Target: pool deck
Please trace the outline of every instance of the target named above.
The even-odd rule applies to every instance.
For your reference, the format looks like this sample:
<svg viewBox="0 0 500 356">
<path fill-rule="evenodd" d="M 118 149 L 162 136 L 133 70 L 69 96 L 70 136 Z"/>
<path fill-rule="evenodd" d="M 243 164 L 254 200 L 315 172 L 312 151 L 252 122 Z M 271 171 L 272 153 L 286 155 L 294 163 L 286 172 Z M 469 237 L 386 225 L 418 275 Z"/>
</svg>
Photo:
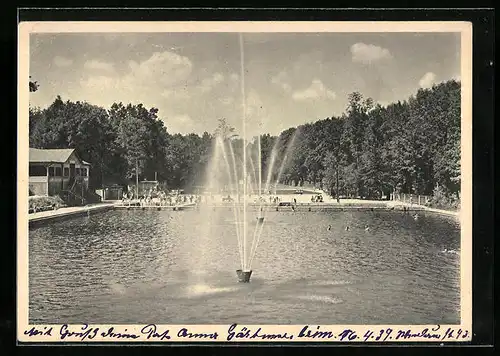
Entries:
<svg viewBox="0 0 500 356">
<path fill-rule="evenodd" d="M 46 211 L 28 214 L 29 226 L 32 226 L 40 224 L 51 221 L 61 220 L 66 218 L 79 216 L 92 213 L 101 212 L 113 209 L 115 205 L 115 203 L 104 202 L 104 203 L 93 204 L 91 205 L 71 207 L 59 208 L 60 209 Z"/>
<path fill-rule="evenodd" d="M 405 203 L 397 201 L 388 201 L 387 204 L 392 207 L 393 206 L 398 208 L 401 209 L 401 207 L 406 207 L 411 209 L 409 210 L 418 210 L 431 212 L 436 213 L 442 215 L 453 216 L 457 218 L 461 217 L 460 216 L 460 211 L 445 210 L 432 208 L 425 206 L 407 203 Z"/>
<path fill-rule="evenodd" d="M 426 211 L 449 216 L 460 217 L 460 212 L 436 209 L 431 208 L 424 206 L 396 201 L 378 201 L 351 199 L 342 199 L 339 204 L 333 199 L 329 198 L 324 202 L 320 203 L 308 201 L 301 197 L 293 205 L 279 205 L 275 203 L 250 203 L 251 209 L 259 209 L 283 211 L 293 210 L 296 211 L 342 211 L 351 210 L 364 211 L 397 210 L 420 211 Z M 60 209 L 28 214 L 29 227 L 53 221 L 116 209 L 137 210 L 170 210 L 174 211 L 198 208 L 202 209 L 211 208 L 225 208 L 229 209 L 234 207 L 236 203 L 224 202 L 209 202 L 203 203 L 198 206 L 194 203 L 190 203 L 175 205 L 159 206 L 153 205 L 145 206 L 124 204 L 120 201 L 108 201 L 100 203 L 84 206 L 60 208 Z"/>
<path fill-rule="evenodd" d="M 196 203 L 189 203 L 173 205 L 148 205 L 130 204 L 126 204 L 128 203 L 123 204 L 121 202 L 114 204 L 113 208 L 123 210 L 144 210 L 149 209 L 149 210 L 153 209 L 160 210 L 171 210 L 173 211 L 180 210 L 178 211 L 197 207 Z"/>
<path fill-rule="evenodd" d="M 253 202 L 249 203 L 250 209 L 257 210 L 261 208 L 267 210 L 273 210 L 277 208 L 280 211 L 292 210 L 292 204 L 294 211 L 341 211 L 350 210 L 365 211 L 386 210 L 427 211 L 443 215 L 459 217 L 459 212 L 429 208 L 425 206 L 394 201 L 361 200 L 359 199 L 343 199 L 338 203 L 332 199 L 322 203 L 312 202 L 302 199 L 297 199 L 297 203 L 291 204 L 290 202 L 284 202 L 291 205 L 282 205 L 266 202 L 261 204 Z M 148 210 L 152 209 L 161 210 L 181 210 L 197 208 L 204 209 L 210 208 L 214 209 L 219 208 L 225 208 L 229 209 L 243 204 L 235 202 L 227 202 L 215 201 L 213 202 L 204 202 L 199 205 L 191 203 L 176 205 L 165 205 L 161 206 L 153 205 L 130 205 L 118 203 L 113 207 L 116 209 L 139 210 Z"/>
</svg>

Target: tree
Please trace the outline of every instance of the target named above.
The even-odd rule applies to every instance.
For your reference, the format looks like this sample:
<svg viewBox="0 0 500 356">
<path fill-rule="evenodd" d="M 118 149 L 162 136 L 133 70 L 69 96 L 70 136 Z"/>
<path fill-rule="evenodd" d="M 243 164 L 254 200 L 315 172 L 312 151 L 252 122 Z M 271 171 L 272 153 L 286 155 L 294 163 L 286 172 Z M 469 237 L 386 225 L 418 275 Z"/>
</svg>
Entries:
<svg viewBox="0 0 500 356">
<path fill-rule="evenodd" d="M 226 119 L 224 118 L 220 118 L 222 119 L 218 119 L 218 125 L 214 133 L 214 136 L 218 137 L 218 136 L 222 138 L 225 142 L 226 139 L 230 139 L 237 136 L 235 133 L 235 128 L 231 126 L 228 124 Z"/>
<path fill-rule="evenodd" d="M 50 106 L 42 111 L 33 108 L 30 113 L 30 146 L 40 148 L 76 148 L 82 159 L 92 164 L 92 173 L 90 177 L 90 186 L 99 187 L 102 183 L 102 176 L 111 176 L 114 172 L 119 177 L 121 172 L 117 171 L 117 162 L 120 158 L 115 156 L 112 135 L 113 128 L 109 125 L 107 113 L 104 109 L 87 103 L 64 101 L 58 96 Z"/>
<path fill-rule="evenodd" d="M 29 91 L 31 92 L 35 92 L 39 89 L 39 85 L 37 81 L 33 81 L 31 80 L 31 76 L 29 76 L 30 81 L 29 82 Z"/>
<path fill-rule="evenodd" d="M 261 151 L 263 178 L 270 182 L 280 181 L 286 184 L 320 183 L 336 194 L 376 198 L 394 191 L 427 195 L 436 193 L 454 203 L 460 192 L 460 149 L 461 99 L 459 82 L 449 81 L 419 91 L 408 99 L 382 107 L 357 92 L 349 94 L 349 103 L 344 114 L 284 130 L 277 137 L 266 134 L 261 135 Z M 152 179 L 155 175 L 173 188 L 189 188 L 203 183 L 206 179 L 207 169 L 218 170 L 217 180 L 227 176 L 225 162 L 219 157 L 221 167 L 210 166 L 215 154 L 214 147 L 215 137 L 222 137 L 226 155 L 234 154 L 237 172 L 242 172 L 243 147 L 248 147 L 249 159 L 258 160 L 256 142 L 244 142 L 224 118 L 220 119 L 214 134 L 169 134 L 156 108 L 146 108 L 142 105 L 114 103 L 109 110 L 87 103 L 64 101 L 58 96 L 47 109 L 30 108 L 30 146 L 41 148 L 79 148 L 83 159 L 92 163 L 92 185 L 97 186 L 106 180 L 124 182 L 135 177 L 135 165 L 138 160 L 140 179 Z"/>
<path fill-rule="evenodd" d="M 161 179 L 166 179 L 169 174 L 167 162 L 167 150 L 169 147 L 169 137 L 166 129 L 163 125 L 162 121 L 158 119 L 158 109 L 154 108 L 148 109 L 141 104 L 135 105 L 129 104 L 125 106 L 121 103 L 114 103 L 109 111 L 110 119 L 117 131 L 113 136 L 117 149 L 124 158 L 126 163 L 125 176 L 129 179 L 134 179 L 137 173 L 141 179 L 147 179 L 152 180 L 156 174 Z M 136 166 L 139 168 L 136 173 Z"/>
<path fill-rule="evenodd" d="M 362 182 L 360 178 L 358 170 L 363 149 L 364 126 L 367 119 L 367 111 L 371 109 L 373 102 L 370 98 L 363 101 L 363 96 L 358 92 L 354 92 L 348 95 L 349 102 L 346 114 L 343 116 L 344 124 L 344 129 L 341 136 L 340 142 L 343 156 L 342 165 L 348 167 L 344 171 L 350 178 L 345 180 L 354 186 L 349 186 L 349 190 L 356 196 L 361 195 L 362 186 Z"/>
</svg>

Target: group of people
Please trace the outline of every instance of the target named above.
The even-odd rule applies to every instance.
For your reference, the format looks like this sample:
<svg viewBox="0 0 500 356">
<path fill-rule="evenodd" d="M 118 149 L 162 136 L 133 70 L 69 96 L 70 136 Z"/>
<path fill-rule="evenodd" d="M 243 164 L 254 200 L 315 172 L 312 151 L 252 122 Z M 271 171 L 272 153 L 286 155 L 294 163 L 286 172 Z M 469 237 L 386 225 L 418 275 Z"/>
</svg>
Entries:
<svg viewBox="0 0 500 356">
<path fill-rule="evenodd" d="M 201 196 L 197 195 L 174 194 L 170 194 L 158 189 L 151 189 L 138 197 L 138 203 L 142 206 L 172 206 L 181 204 L 194 203 L 199 204 L 201 201 Z M 134 197 L 134 192 L 128 192 L 123 194 L 122 200 L 123 204 L 131 204 Z"/>
<path fill-rule="evenodd" d="M 133 190 L 123 193 L 122 202 L 125 205 L 136 204 L 138 203 L 142 206 L 173 206 L 183 204 L 188 204 L 215 203 L 216 201 L 225 202 L 241 202 L 242 195 L 235 198 L 229 194 L 220 196 L 218 196 L 211 194 L 197 195 L 191 194 L 184 194 L 183 191 L 178 191 L 166 192 L 157 187 L 156 187 L 143 191 L 138 198 Z M 264 196 L 253 196 L 253 202 L 257 204 L 260 203 L 279 204 L 284 200 L 280 196 L 269 194 L 268 197 Z M 320 195 L 313 195 L 311 198 L 311 202 L 323 202 L 323 197 Z M 293 197 L 291 203 L 295 206 L 297 203 L 297 199 Z"/>
<path fill-rule="evenodd" d="M 323 196 L 321 195 L 312 195 L 311 198 L 311 202 L 323 202 Z"/>
<path fill-rule="evenodd" d="M 229 193 L 226 197 L 226 195 L 222 196 L 222 202 L 233 202 L 236 200 L 241 203 L 241 195 L 239 195 L 235 200 Z M 257 204 L 260 203 L 266 203 L 267 199 L 263 196 L 257 196 L 253 198 L 253 203 Z M 277 196 L 275 196 L 269 195 L 268 199 L 270 204 L 274 203 L 277 204 L 277 203 L 281 202 L 281 198 Z M 214 201 L 213 196 L 211 196 L 211 200 Z M 250 199 L 253 196 L 249 195 Z"/>
</svg>

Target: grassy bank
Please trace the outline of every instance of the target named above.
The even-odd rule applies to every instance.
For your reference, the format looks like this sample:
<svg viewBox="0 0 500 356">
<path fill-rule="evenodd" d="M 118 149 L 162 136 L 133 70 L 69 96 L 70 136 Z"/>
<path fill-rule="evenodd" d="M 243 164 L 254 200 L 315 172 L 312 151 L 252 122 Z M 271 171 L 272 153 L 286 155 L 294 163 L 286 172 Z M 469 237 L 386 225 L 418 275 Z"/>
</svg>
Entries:
<svg viewBox="0 0 500 356">
<path fill-rule="evenodd" d="M 440 188 L 435 189 L 432 197 L 425 205 L 430 208 L 445 210 L 456 211 L 460 210 L 460 199 L 458 195 L 452 194 L 445 194 Z"/>
<path fill-rule="evenodd" d="M 58 196 L 29 196 L 29 212 L 36 211 L 41 211 L 53 209 L 58 209 L 66 206 L 63 200 Z"/>
</svg>

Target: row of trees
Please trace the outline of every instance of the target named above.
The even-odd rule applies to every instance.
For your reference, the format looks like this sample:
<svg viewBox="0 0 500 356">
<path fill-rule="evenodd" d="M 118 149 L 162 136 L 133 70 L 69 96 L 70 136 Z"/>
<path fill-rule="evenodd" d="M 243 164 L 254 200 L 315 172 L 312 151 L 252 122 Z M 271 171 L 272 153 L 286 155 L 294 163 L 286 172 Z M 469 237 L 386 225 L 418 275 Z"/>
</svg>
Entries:
<svg viewBox="0 0 500 356">
<path fill-rule="evenodd" d="M 394 191 L 431 195 L 436 186 L 447 195 L 456 195 L 460 189 L 460 82 L 449 81 L 436 85 L 430 89 L 421 89 L 408 100 L 383 107 L 355 92 L 349 95 L 349 104 L 344 114 L 286 130 L 276 137 L 268 134 L 261 135 L 262 175 L 265 180 L 273 157 L 272 181 L 279 179 L 282 183 L 300 185 L 309 183 L 321 186 L 332 194 L 377 198 Z M 140 179 L 152 179 L 156 176 L 173 188 L 189 188 L 203 183 L 214 144 L 214 137 L 218 134 L 233 142 L 237 155 L 241 157 L 243 142 L 222 118 L 215 133 L 181 135 L 168 133 L 156 108 L 147 109 L 142 105 L 115 103 L 108 110 L 88 103 L 64 101 L 58 96 L 50 106 L 43 110 L 30 108 L 30 146 L 40 148 L 78 148 L 83 159 L 92 163 L 91 183 L 95 188 L 104 183 L 126 183 L 135 177 L 137 164 Z M 254 140 L 249 146 L 255 163 L 257 159 Z M 336 193 L 337 178 L 339 189 Z"/>
<path fill-rule="evenodd" d="M 448 194 L 458 195 L 460 190 L 460 141 L 461 107 L 460 82 L 450 81 L 435 86 L 430 89 L 422 89 L 414 96 L 403 102 L 398 102 L 385 107 L 374 105 L 370 98 L 364 99 L 361 94 L 355 92 L 349 95 L 349 104 L 345 113 L 339 118 L 332 118 L 297 127 L 300 137 L 291 165 L 287 165 L 286 176 L 293 181 L 301 183 L 305 181 L 321 183 L 335 193 L 338 172 L 340 194 L 345 195 L 376 198 L 394 191 L 415 194 L 432 195 L 436 187 Z"/>
</svg>

